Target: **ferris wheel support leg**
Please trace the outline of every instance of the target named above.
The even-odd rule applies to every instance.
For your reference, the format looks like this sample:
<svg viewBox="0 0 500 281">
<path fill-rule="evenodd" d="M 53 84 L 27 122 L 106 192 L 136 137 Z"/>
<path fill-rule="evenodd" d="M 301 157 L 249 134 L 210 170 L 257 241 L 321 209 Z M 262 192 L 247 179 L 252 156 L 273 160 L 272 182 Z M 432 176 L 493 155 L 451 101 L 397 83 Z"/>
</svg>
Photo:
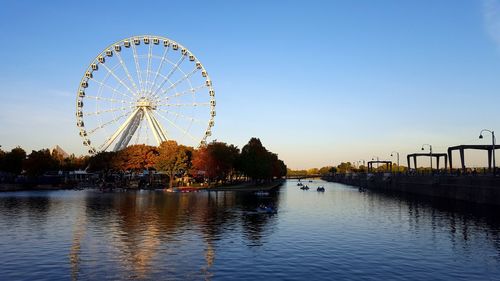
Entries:
<svg viewBox="0 0 500 281">
<path fill-rule="evenodd" d="M 138 107 L 117 130 L 101 147 L 100 149 L 101 151 L 105 151 L 114 141 L 120 134 L 128 125 L 135 117 L 140 109 Z"/>
<path fill-rule="evenodd" d="M 134 135 L 143 119 L 144 115 L 144 110 L 139 110 L 133 119 L 131 120 L 118 141 L 115 146 L 114 151 L 117 151 L 125 148 L 129 143 L 133 135 Z"/>
<path fill-rule="evenodd" d="M 159 134 L 158 129 L 155 125 L 151 118 L 149 110 L 145 110 L 145 115 L 148 122 L 150 126 L 158 145 L 162 144 L 161 143 L 160 135 Z"/>
<path fill-rule="evenodd" d="M 167 135 L 165 130 L 161 125 L 161 124 L 157 119 L 152 112 L 150 112 L 150 116 L 153 123 L 157 128 L 159 136 L 161 142 L 167 141 L 168 140 Z"/>
</svg>

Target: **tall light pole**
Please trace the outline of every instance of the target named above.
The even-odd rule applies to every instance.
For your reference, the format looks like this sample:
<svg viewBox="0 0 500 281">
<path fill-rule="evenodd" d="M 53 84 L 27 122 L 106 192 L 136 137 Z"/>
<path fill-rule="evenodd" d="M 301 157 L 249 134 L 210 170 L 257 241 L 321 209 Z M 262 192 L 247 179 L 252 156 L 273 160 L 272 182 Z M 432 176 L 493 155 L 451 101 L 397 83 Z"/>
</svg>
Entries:
<svg viewBox="0 0 500 281">
<path fill-rule="evenodd" d="M 492 144 L 493 168 L 493 175 L 497 174 L 496 173 L 495 153 L 495 145 L 496 141 L 494 133 L 494 131 L 486 129 L 482 129 L 480 133 L 479 138 L 482 139 L 483 137 L 482 133 L 486 131 L 492 134 Z"/>
<path fill-rule="evenodd" d="M 378 161 L 379 161 L 379 157 L 377 156 L 372 156 L 372 161 L 376 159 Z M 379 164 L 378 162 L 376 167 L 377 167 L 378 170 Z M 372 166 L 373 168 L 373 165 Z"/>
<path fill-rule="evenodd" d="M 393 157 L 393 155 L 395 152 L 397 156 L 397 160 L 398 172 L 399 172 L 400 167 L 399 169 L 400 164 L 399 159 L 399 152 L 393 151 L 390 156 Z"/>
<path fill-rule="evenodd" d="M 430 152 L 430 162 L 431 174 L 432 172 L 432 145 L 428 144 L 423 144 L 421 150 L 424 150 L 424 146 L 429 146 Z"/>
</svg>

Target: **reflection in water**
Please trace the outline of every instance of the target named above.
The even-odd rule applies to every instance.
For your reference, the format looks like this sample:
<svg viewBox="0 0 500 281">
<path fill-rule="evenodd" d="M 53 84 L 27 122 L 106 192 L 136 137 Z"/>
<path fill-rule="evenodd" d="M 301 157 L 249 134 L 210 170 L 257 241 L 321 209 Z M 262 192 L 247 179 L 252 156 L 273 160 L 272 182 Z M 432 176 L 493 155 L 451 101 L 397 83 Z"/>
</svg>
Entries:
<svg viewBox="0 0 500 281">
<path fill-rule="evenodd" d="M 102 193 L 91 191 L 73 191 L 0 193 L 0 271 L 8 280 L 25 279 L 53 280 L 62 278 L 76 280 L 126 279 L 139 280 L 197 280 L 201 279 L 232 280 L 280 280 L 284 279 L 299 280 L 360 279 L 388 279 L 392 280 L 419 279 L 455 280 L 494 279 L 500 274 L 500 222 L 498 209 L 389 194 L 366 192 L 334 183 L 314 182 L 309 185 L 325 185 L 325 193 L 298 190 L 295 182 L 288 182 L 281 190 L 266 197 L 258 197 L 250 193 L 230 192 L 208 192 L 177 194 L 150 191 L 144 192 Z M 258 214 L 254 211 L 261 204 L 273 205 L 279 210 L 276 215 Z"/>
<path fill-rule="evenodd" d="M 216 247 L 213 242 L 220 240 L 224 230 L 234 228 L 236 224 L 242 226 L 249 245 L 262 245 L 260 233 L 265 230 L 271 216 L 248 212 L 255 210 L 259 204 L 263 203 L 277 205 L 278 196 L 274 192 L 267 198 L 258 198 L 249 192 L 243 196 L 233 192 L 208 192 L 196 194 L 175 194 L 159 192 L 126 192 L 111 194 L 98 194 L 87 196 L 86 205 L 87 216 L 90 224 L 105 228 L 109 228 L 107 237 L 100 238 L 106 240 L 105 244 L 113 247 L 112 251 L 116 256 L 116 260 L 121 263 L 121 267 L 133 271 L 129 277 L 140 279 L 148 278 L 155 267 L 152 260 L 160 253 L 170 259 L 175 259 L 177 247 L 185 247 L 193 237 L 202 237 L 205 263 L 200 269 L 207 279 L 211 277 L 210 269 L 213 265 L 216 258 Z M 80 230 L 86 226 L 81 223 L 77 223 L 73 244 L 78 245 L 81 238 Z"/>
</svg>

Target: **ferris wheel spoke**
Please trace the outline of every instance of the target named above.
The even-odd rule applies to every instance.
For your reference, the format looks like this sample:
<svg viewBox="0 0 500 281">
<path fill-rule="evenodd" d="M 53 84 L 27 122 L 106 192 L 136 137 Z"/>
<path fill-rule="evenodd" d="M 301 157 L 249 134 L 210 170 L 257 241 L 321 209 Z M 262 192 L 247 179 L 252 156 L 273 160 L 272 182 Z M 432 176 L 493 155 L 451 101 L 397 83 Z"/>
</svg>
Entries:
<svg viewBox="0 0 500 281">
<path fill-rule="evenodd" d="M 130 82 L 136 91 L 136 92 L 140 92 L 137 86 L 128 69 L 128 68 L 122 58 L 120 54 L 120 52 L 116 52 L 117 58 L 119 59 L 120 63 L 126 74 Z"/>
<path fill-rule="evenodd" d="M 157 70 L 154 76 L 153 82 L 151 84 L 151 88 L 150 86 L 149 92 L 152 92 L 157 80 L 159 75 L 160 75 L 161 70 L 166 59 L 166 56 L 168 52 L 169 48 L 165 48 L 162 56 L 160 60 L 160 62 Z"/>
<path fill-rule="evenodd" d="M 194 74 L 199 70 L 198 68 L 194 68 L 190 73 L 186 74 L 180 79 L 175 82 L 170 86 L 164 90 L 161 90 L 162 93 L 160 94 L 165 94 L 173 88 L 174 88 L 181 83 L 186 80 Z"/>
<path fill-rule="evenodd" d="M 109 98 L 102 97 L 89 95 L 85 95 L 85 98 L 89 98 L 91 99 L 107 101 L 115 103 L 131 104 L 135 104 L 133 102 L 129 101 L 122 100 Z"/>
<path fill-rule="evenodd" d="M 183 54 L 181 57 L 174 66 L 169 72 L 166 76 L 162 82 L 159 86 L 159 87 L 155 89 L 153 93 L 150 95 L 153 97 L 158 97 L 157 93 L 160 90 L 173 74 L 179 67 L 182 63 L 184 60 L 185 56 Z"/>
<path fill-rule="evenodd" d="M 149 81 L 151 69 L 152 51 L 152 48 L 153 44 L 149 44 L 148 55 L 148 60 L 146 70 L 146 82 L 145 89 L 147 92 L 148 88 Z"/>
<path fill-rule="evenodd" d="M 159 116 L 165 120 L 175 128 L 180 131 L 184 133 L 184 135 L 186 135 L 196 142 L 197 141 L 199 141 L 186 130 L 180 127 L 172 121 L 171 120 L 167 118 L 163 115 L 158 112 L 155 112 L 155 114 Z"/>
<path fill-rule="evenodd" d="M 101 65 L 105 67 L 105 68 L 111 75 L 112 76 L 124 87 L 134 96 L 136 96 L 136 93 L 129 88 L 129 86 L 124 83 L 114 72 L 114 71 L 104 64 Z"/>
<path fill-rule="evenodd" d="M 208 88 L 205 83 L 201 85 L 184 91 L 182 92 L 176 92 L 170 95 L 166 95 L 166 96 L 159 99 L 157 100 L 160 101 L 168 100 L 171 98 L 176 98 L 190 94 L 195 94 L 200 90 L 204 88 Z"/>
<path fill-rule="evenodd" d="M 143 92 L 143 85 L 142 74 L 137 53 L 137 50 L 134 43 L 132 44 L 131 44 L 133 52 L 134 61 L 135 63 L 137 75 L 139 82 L 140 91 Z"/>
<path fill-rule="evenodd" d="M 129 99 L 130 99 L 134 100 L 135 98 L 122 92 L 123 91 L 118 91 L 117 89 L 112 87 L 105 83 L 94 78 L 89 79 L 93 81 L 94 81 L 99 84 L 101 88 L 104 87 L 108 88 L 109 89 L 114 92 L 114 93 L 119 94 Z"/>
<path fill-rule="evenodd" d="M 101 129 L 118 121 L 123 118 L 129 115 L 132 111 L 129 111 L 125 113 L 121 115 L 120 115 L 113 119 L 105 123 L 104 123 L 93 129 L 88 131 L 87 134 L 90 135 L 94 133 L 100 129 Z"/>
<path fill-rule="evenodd" d="M 192 121 L 192 122 L 205 123 L 205 122 L 199 119 L 193 117 L 187 116 L 177 112 L 169 110 L 164 110 L 160 108 L 157 108 L 157 110 L 164 112 L 171 115 Z"/>
<path fill-rule="evenodd" d="M 106 113 L 121 111 L 133 108 L 136 105 L 131 105 L 133 106 L 129 106 L 123 107 L 115 108 L 104 110 L 97 111 L 88 113 L 84 113 L 84 116 L 88 116 L 99 115 Z"/>
<path fill-rule="evenodd" d="M 172 107 L 170 106 L 177 107 L 189 107 L 206 106 L 210 106 L 210 104 L 209 102 L 199 103 L 194 102 L 192 103 L 180 103 L 172 104 L 174 103 L 157 104 L 159 106 L 163 106 Z"/>
</svg>

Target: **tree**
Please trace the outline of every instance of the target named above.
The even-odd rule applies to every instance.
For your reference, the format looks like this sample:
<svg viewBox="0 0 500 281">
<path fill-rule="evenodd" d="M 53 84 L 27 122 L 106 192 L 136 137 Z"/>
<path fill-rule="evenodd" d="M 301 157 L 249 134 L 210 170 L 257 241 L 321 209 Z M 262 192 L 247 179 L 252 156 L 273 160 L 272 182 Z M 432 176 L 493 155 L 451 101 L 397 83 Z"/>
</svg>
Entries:
<svg viewBox="0 0 500 281">
<path fill-rule="evenodd" d="M 96 154 L 90 157 L 88 163 L 88 171 L 93 172 L 107 172 L 114 169 L 114 162 L 116 158 L 116 152 L 108 152 L 104 151 Z"/>
<path fill-rule="evenodd" d="M 22 148 L 18 147 L 16 147 L 9 152 L 5 154 L 3 164 L 2 170 L 15 174 L 19 174 L 22 172 L 23 168 L 23 164 L 26 158 L 26 153 Z"/>
<path fill-rule="evenodd" d="M 350 162 L 344 163 L 346 162 L 340 162 L 342 163 L 337 166 L 339 174 L 340 173 L 346 173 L 353 170 L 353 167 Z"/>
<path fill-rule="evenodd" d="M 310 175 L 315 175 L 319 174 L 319 169 L 317 168 L 311 168 L 307 170 L 307 174 Z"/>
<path fill-rule="evenodd" d="M 166 172 L 169 177 L 169 187 L 172 188 L 174 181 L 176 175 L 180 175 L 185 173 L 190 167 L 193 150 L 187 147 L 182 145 L 178 145 L 176 141 L 166 141 L 161 143 L 157 150 L 159 154 L 156 161 L 155 168 L 160 171 Z"/>
<path fill-rule="evenodd" d="M 133 171 L 137 172 L 154 168 L 157 156 L 158 156 L 158 151 L 156 147 L 151 146 L 143 144 L 135 145 L 129 146 L 122 150 L 118 152 L 115 159 L 113 163 L 114 167 L 118 170 L 125 171 Z"/>
<path fill-rule="evenodd" d="M 320 167 L 319 171 L 318 171 L 320 175 L 325 175 L 329 173 L 330 173 L 330 169 L 334 167 L 330 166 L 326 166 L 321 168 Z"/>
<path fill-rule="evenodd" d="M 268 151 L 262 144 L 258 138 L 251 138 L 250 140 L 242 149 L 239 160 L 239 166 L 242 172 L 254 180 L 270 180 L 274 177 L 281 177 L 287 175 L 287 169 L 285 163 L 278 158 L 277 154 Z"/>
<path fill-rule="evenodd" d="M 272 166 L 269 157 L 268 152 L 261 142 L 258 138 L 251 138 L 247 144 L 242 148 L 240 159 L 241 159 L 241 164 L 242 172 L 254 180 L 270 178 Z"/>
<path fill-rule="evenodd" d="M 193 173 L 203 172 L 210 182 L 213 179 L 225 181 L 234 173 L 237 166 L 237 162 L 239 155 L 239 150 L 236 146 L 227 144 L 223 142 L 215 142 L 215 141 L 205 146 L 203 146 L 196 150 L 194 154 L 192 163 L 193 167 Z"/>
<path fill-rule="evenodd" d="M 24 167 L 26 172 L 29 176 L 38 176 L 43 174 L 48 171 L 58 170 L 60 166 L 59 163 L 59 159 L 54 158 L 51 153 L 49 149 L 43 149 L 38 151 L 33 150 L 28 156 L 24 163 Z"/>
</svg>

